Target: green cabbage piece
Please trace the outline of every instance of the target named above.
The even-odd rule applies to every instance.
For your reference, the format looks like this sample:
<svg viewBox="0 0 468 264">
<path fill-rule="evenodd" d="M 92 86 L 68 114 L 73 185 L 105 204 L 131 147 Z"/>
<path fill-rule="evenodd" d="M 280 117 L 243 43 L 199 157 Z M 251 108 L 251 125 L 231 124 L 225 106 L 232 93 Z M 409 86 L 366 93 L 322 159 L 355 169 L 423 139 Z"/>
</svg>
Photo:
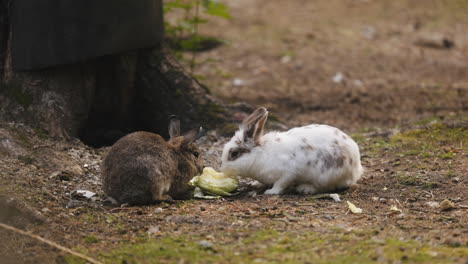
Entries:
<svg viewBox="0 0 468 264">
<path fill-rule="evenodd" d="M 221 196 L 205 195 L 202 190 L 198 187 L 195 187 L 194 192 L 194 198 L 203 199 L 217 199 L 221 198 Z"/>
<path fill-rule="evenodd" d="M 206 167 L 201 175 L 195 177 L 188 183 L 193 186 L 198 187 L 203 190 L 203 192 L 215 195 L 230 196 L 238 194 L 236 193 L 230 193 L 238 188 L 238 181 L 233 178 L 225 176 L 224 174 L 217 171 L 210 167 Z"/>
</svg>

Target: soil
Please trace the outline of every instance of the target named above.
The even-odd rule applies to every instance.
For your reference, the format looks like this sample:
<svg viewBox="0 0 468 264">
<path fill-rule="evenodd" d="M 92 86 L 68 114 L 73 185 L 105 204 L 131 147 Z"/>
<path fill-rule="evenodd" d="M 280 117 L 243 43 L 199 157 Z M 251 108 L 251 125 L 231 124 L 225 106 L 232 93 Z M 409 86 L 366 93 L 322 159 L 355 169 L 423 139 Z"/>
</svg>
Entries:
<svg viewBox="0 0 468 264">
<path fill-rule="evenodd" d="M 284 126 L 268 124 L 270 129 L 282 129 L 312 123 L 324 123 L 338 127 L 353 137 L 360 147 L 365 174 L 357 185 L 339 194 L 342 201 L 336 202 L 326 197 L 307 196 L 290 193 L 278 196 L 264 195 L 247 181 L 241 181 L 240 195 L 214 200 L 197 200 L 175 201 L 137 207 L 118 207 L 106 204 L 100 185 L 100 163 L 108 148 L 93 149 L 78 141 L 60 141 L 17 123 L 0 123 L 0 222 L 23 229 L 106 263 L 422 263 L 468 263 L 468 146 L 468 62 L 468 5 L 461 0 L 417 2 L 411 1 L 331 0 L 323 1 L 237 0 L 228 2 L 233 20 L 212 19 L 200 28 L 203 34 L 225 39 L 227 44 L 196 56 L 198 63 L 195 73 L 214 94 L 228 102 L 243 102 L 268 108 L 273 120 L 279 120 Z M 31 238 L 0 228 L 0 263 L 87 263 Z M 225 130 L 211 131 L 198 141 L 206 166 L 218 167 L 223 146 L 232 134 Z M 88 199 L 75 194 L 76 189 L 97 193 Z M 346 200 L 364 210 L 359 214 L 351 213 Z M 236 112 L 234 118 L 239 120 L 248 113 Z"/>
</svg>

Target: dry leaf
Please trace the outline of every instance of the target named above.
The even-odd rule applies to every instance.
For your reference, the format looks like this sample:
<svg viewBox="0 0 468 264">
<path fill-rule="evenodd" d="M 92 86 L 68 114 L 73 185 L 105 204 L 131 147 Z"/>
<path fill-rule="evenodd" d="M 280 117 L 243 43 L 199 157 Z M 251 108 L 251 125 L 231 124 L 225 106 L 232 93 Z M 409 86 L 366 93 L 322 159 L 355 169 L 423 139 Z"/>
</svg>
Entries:
<svg viewBox="0 0 468 264">
<path fill-rule="evenodd" d="M 402 210 L 398 208 L 397 207 L 396 205 L 392 205 L 390 208 L 390 211 L 395 212 L 402 212 Z"/>
</svg>

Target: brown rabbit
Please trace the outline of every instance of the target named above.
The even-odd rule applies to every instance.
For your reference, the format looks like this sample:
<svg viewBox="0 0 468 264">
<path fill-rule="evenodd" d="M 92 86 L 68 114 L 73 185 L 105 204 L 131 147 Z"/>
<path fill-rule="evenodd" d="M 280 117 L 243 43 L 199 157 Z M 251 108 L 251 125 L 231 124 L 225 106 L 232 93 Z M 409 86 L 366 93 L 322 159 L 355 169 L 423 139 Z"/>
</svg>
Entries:
<svg viewBox="0 0 468 264">
<path fill-rule="evenodd" d="M 201 173 L 203 168 L 199 150 L 194 143 L 200 130 L 193 130 L 180 137 L 180 121 L 172 118 L 169 125 L 170 140 L 166 142 L 161 136 L 147 132 L 134 132 L 118 140 L 112 147 L 102 163 L 102 173 L 103 177 L 102 186 L 105 193 L 120 202 L 135 205 L 148 204 L 155 201 L 188 198 L 191 192 L 191 187 L 187 184 L 197 173 Z"/>
</svg>

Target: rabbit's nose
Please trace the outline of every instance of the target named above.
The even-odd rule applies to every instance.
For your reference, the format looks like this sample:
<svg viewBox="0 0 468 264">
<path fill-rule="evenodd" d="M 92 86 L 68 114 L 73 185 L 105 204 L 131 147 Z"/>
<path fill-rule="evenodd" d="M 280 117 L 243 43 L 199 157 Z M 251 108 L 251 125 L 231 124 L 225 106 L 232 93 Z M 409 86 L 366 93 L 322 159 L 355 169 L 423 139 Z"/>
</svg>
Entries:
<svg viewBox="0 0 468 264">
<path fill-rule="evenodd" d="M 225 166 L 221 166 L 220 170 L 224 175 L 229 176 L 233 176 L 237 175 L 237 174 L 236 170 L 224 167 Z"/>
<path fill-rule="evenodd" d="M 203 172 L 203 168 L 206 167 L 202 164 L 198 165 L 200 166 L 197 166 L 198 173 L 202 173 Z"/>
</svg>

